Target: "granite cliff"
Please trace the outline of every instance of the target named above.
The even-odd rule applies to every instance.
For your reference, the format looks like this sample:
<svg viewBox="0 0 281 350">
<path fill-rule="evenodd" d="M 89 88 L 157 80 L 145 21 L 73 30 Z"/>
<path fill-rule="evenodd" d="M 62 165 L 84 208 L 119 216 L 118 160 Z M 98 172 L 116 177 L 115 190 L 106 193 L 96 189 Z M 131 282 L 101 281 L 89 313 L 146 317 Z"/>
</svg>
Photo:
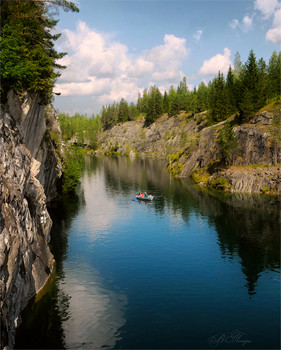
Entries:
<svg viewBox="0 0 281 350">
<path fill-rule="evenodd" d="M 1 318 L 1 348 L 13 348 L 16 329 L 20 322 L 21 313 L 30 299 L 36 295 L 44 286 L 53 270 L 54 260 L 49 248 L 50 233 L 52 222 L 47 209 L 47 203 L 57 195 L 57 185 L 61 175 L 61 163 L 57 151 L 59 147 L 53 139 L 59 140 L 60 130 L 56 114 L 51 105 L 46 105 L 43 98 L 37 93 L 29 93 L 19 94 L 11 89 L 5 104 L 1 106 L 0 131 L 0 198 L 1 202 L 0 223 L 0 268 Z"/>
<path fill-rule="evenodd" d="M 195 174 L 198 183 L 203 186 L 223 183 L 227 190 L 235 192 L 268 192 L 281 193 L 281 137 L 276 121 L 280 120 L 280 111 L 276 110 L 271 112 L 261 111 L 244 124 L 234 126 L 232 130 L 236 141 L 236 145 L 230 163 L 222 165 L 222 151 L 219 140 L 220 133 L 227 122 L 233 122 L 234 117 L 214 125 L 208 126 L 205 112 L 194 115 L 182 113 L 175 117 L 170 118 L 164 115 L 148 127 L 144 127 L 144 119 L 119 124 L 101 134 L 99 142 L 100 147 L 98 153 L 128 155 L 132 157 L 137 155 L 166 158 L 169 171 L 179 178 L 186 178 Z"/>
</svg>

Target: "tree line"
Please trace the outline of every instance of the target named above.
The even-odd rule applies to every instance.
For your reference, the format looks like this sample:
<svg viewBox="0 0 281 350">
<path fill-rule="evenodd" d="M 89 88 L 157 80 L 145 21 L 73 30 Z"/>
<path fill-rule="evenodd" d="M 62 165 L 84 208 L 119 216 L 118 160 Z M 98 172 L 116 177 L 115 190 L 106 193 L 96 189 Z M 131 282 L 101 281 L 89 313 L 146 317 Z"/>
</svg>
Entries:
<svg viewBox="0 0 281 350">
<path fill-rule="evenodd" d="M 75 113 L 72 117 L 67 114 L 61 113 L 59 116 L 59 122 L 61 129 L 63 141 L 67 141 L 72 140 L 72 142 L 79 146 L 83 147 L 85 145 L 93 149 L 97 148 L 98 133 L 102 127 L 101 119 L 99 115 L 95 116 L 93 115 L 89 117 Z"/>
<path fill-rule="evenodd" d="M 133 120 L 141 114 L 145 116 L 145 124 L 149 125 L 158 119 L 163 113 L 167 113 L 169 117 L 176 116 L 181 111 L 191 112 L 193 114 L 208 110 L 208 119 L 210 123 L 216 123 L 226 119 L 231 115 L 237 113 L 239 117 L 240 122 L 244 122 L 262 107 L 270 100 L 276 98 L 280 99 L 280 92 L 281 52 L 278 53 L 274 51 L 269 60 L 267 65 L 262 57 L 257 61 L 256 57 L 252 49 L 246 62 L 243 65 L 238 51 L 235 56 L 234 67 L 229 66 L 226 78 L 221 71 L 207 86 L 203 81 L 197 88 L 190 91 L 187 86 L 187 82 L 185 76 L 176 88 L 172 85 L 167 93 L 167 91 L 162 94 L 157 86 L 152 86 L 149 90 L 144 89 L 142 95 L 140 93 L 136 104 L 132 103 L 130 105 L 123 99 L 118 103 L 103 107 L 101 113 L 101 117 L 103 128 L 107 129 L 118 123 Z"/>
</svg>

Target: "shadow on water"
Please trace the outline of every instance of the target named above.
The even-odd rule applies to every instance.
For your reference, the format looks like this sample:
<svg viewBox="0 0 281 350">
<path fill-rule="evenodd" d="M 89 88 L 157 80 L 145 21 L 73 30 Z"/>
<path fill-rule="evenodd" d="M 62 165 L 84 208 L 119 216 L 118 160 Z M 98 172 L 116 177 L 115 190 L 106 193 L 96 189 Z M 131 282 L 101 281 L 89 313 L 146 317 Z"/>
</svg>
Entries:
<svg viewBox="0 0 281 350">
<path fill-rule="evenodd" d="M 280 270 L 280 197 L 274 196 L 267 196 L 255 194 L 227 193 L 223 193 L 216 191 L 199 191 L 187 182 L 183 183 L 189 194 L 198 200 L 198 206 L 202 215 L 207 215 L 209 224 L 215 227 L 218 237 L 218 242 L 220 249 L 222 258 L 232 260 L 235 256 L 239 257 L 242 270 L 246 278 L 246 282 L 245 287 L 247 287 L 249 296 L 255 294 L 258 279 L 263 271 L 269 270 L 275 272 Z"/>
<path fill-rule="evenodd" d="M 219 260 L 231 261 L 236 260 L 245 277 L 245 289 L 251 299 L 257 292 L 258 281 L 264 270 L 277 272 L 280 268 L 280 197 L 270 197 L 259 195 L 226 194 L 199 189 L 191 181 L 174 179 L 165 170 L 165 161 L 156 161 L 151 159 L 101 158 L 86 156 L 84 179 L 89 186 L 94 179 L 91 175 L 99 175 L 106 192 L 106 206 L 113 199 L 120 197 L 132 199 L 140 191 L 155 195 L 153 202 L 148 204 L 148 209 L 154 211 L 158 218 L 171 214 L 175 217 L 180 216 L 188 225 L 194 217 L 205 220 L 213 230 L 216 243 L 219 248 Z M 64 283 L 66 260 L 69 254 L 68 239 L 69 231 L 74 220 L 85 205 L 86 189 L 84 194 L 81 186 L 77 192 L 54 203 L 49 209 L 53 222 L 51 246 L 56 262 L 56 269 L 44 295 L 38 302 L 30 304 L 23 316 L 24 321 L 17 334 L 16 348 L 51 349 L 60 349 L 67 348 L 67 332 L 76 333 L 65 328 L 70 316 L 71 303 L 75 304 L 75 294 L 70 298 L 71 289 L 75 289 L 74 283 L 63 289 L 58 282 Z M 104 321 L 102 325 L 105 335 L 112 332 L 113 345 L 116 340 L 117 328 L 126 323 L 123 313 L 128 296 L 120 292 L 108 290 L 98 271 L 92 268 L 89 260 L 84 260 L 79 254 L 80 264 L 85 265 L 83 278 L 87 280 L 84 284 L 80 280 L 86 291 L 90 282 L 98 287 L 95 294 L 95 298 L 91 295 L 85 300 L 87 313 L 97 302 L 97 310 L 102 311 L 101 304 L 105 302 Z M 96 312 L 96 323 L 86 323 L 94 328 L 88 332 L 99 331 L 100 320 L 98 312 Z M 91 205 L 96 204 L 99 210 L 99 198 L 91 197 Z M 109 221 L 108 213 L 102 217 L 101 225 Z M 123 332 L 129 337 L 134 337 L 125 326 Z M 120 311 L 112 322 L 112 313 L 115 309 Z M 78 276 L 71 273 L 72 281 L 79 280 Z M 98 251 L 86 257 L 96 258 Z M 125 344 L 121 341 L 115 344 L 121 348 Z M 103 254 L 98 262 L 103 267 Z M 108 305 L 113 305 L 107 313 Z M 109 324 L 112 330 L 106 331 Z M 74 342 L 85 341 L 79 338 Z M 166 315 L 162 314 L 164 324 Z M 80 250 L 82 243 L 78 240 Z M 92 274 L 96 271 L 97 277 Z M 101 185 L 97 181 L 96 186 Z M 87 240 L 85 244 L 91 244 Z M 90 318 L 95 319 L 94 314 Z M 187 335 L 181 334 L 183 338 Z M 192 305 L 187 304 L 191 309 Z M 133 318 L 138 316 L 133 314 Z"/>
<path fill-rule="evenodd" d="M 145 191 L 154 195 L 155 199 L 151 204 L 159 215 L 164 215 L 166 210 L 171 210 L 173 214 L 180 214 L 188 224 L 192 212 L 208 219 L 209 224 L 215 227 L 222 258 L 231 260 L 236 256 L 240 258 L 241 267 L 246 279 L 246 286 L 249 295 L 255 294 L 258 279 L 264 270 L 278 271 L 280 267 L 280 196 L 268 196 L 256 194 L 224 193 L 197 188 L 190 180 L 178 180 L 171 177 L 165 170 L 165 161 L 157 161 L 150 159 L 142 159 L 130 160 L 126 158 L 104 158 L 97 160 L 92 158 L 90 162 L 96 162 L 95 170 L 99 166 L 104 171 L 107 191 L 112 196 L 119 194 L 129 195 L 133 191 Z"/>
<path fill-rule="evenodd" d="M 32 300 L 22 314 L 23 322 L 17 332 L 15 349 L 66 349 L 64 337 L 63 323 L 68 317 L 68 313 L 70 297 L 59 288 L 58 283 L 64 276 L 63 263 L 67 257 L 68 241 L 68 231 L 73 220 L 84 205 L 84 195 L 82 190 L 78 188 L 77 193 L 70 194 L 52 203 L 48 209 L 53 221 L 53 225 L 51 233 L 51 250 L 56 261 L 56 266 L 54 271 L 44 290 L 43 296 L 38 300 Z"/>
</svg>

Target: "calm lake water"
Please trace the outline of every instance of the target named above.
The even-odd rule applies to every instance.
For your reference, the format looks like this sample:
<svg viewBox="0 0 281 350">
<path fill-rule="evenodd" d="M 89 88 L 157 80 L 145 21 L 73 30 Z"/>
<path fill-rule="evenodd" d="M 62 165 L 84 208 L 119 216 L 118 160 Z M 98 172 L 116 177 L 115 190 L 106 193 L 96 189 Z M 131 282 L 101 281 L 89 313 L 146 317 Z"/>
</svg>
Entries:
<svg viewBox="0 0 281 350">
<path fill-rule="evenodd" d="M 181 181 L 173 178 L 165 171 L 165 164 L 160 161 L 98 158 L 86 156 L 86 167 L 81 186 L 76 193 L 53 205 L 50 211 L 54 222 L 52 233 L 52 249 L 57 262 L 56 272 L 49 284 L 46 295 L 27 309 L 17 336 L 16 348 L 89 349 L 251 349 L 280 349 L 280 208 L 276 197 L 222 194 L 198 189 L 188 180 Z M 132 200 L 140 190 L 155 195 L 153 202 L 148 203 Z"/>
</svg>

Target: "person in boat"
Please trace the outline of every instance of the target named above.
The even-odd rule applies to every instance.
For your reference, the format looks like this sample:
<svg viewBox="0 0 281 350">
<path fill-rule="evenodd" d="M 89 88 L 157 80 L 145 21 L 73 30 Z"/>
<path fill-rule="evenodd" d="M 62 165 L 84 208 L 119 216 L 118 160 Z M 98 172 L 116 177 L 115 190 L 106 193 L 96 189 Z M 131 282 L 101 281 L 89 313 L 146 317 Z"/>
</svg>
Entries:
<svg viewBox="0 0 281 350">
<path fill-rule="evenodd" d="M 144 197 L 148 197 L 147 193 L 145 191 Z"/>
</svg>

